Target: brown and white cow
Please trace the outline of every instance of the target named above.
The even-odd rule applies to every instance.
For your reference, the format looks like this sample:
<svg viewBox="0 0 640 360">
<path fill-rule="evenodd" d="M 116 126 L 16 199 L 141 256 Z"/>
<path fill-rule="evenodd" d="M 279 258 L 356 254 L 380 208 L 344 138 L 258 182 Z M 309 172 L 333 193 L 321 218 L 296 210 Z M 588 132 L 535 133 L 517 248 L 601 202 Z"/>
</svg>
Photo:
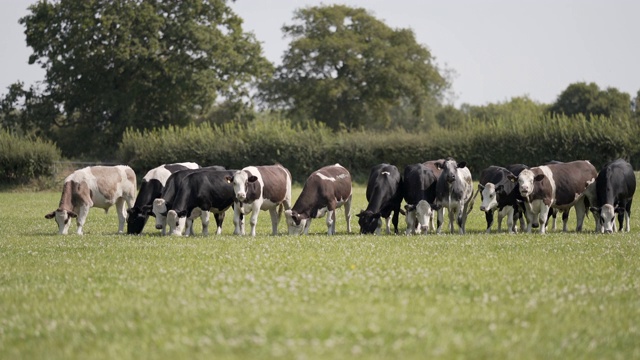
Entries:
<svg viewBox="0 0 640 360">
<path fill-rule="evenodd" d="M 228 177 L 228 181 L 232 182 L 236 199 L 236 203 L 234 206 L 234 223 L 235 227 L 234 234 L 244 235 L 244 223 L 241 215 L 246 215 L 250 213 L 251 237 L 256 235 L 255 229 L 260 210 L 269 210 L 272 223 L 272 234 L 277 236 L 277 228 L 283 209 L 288 211 L 291 207 L 291 186 L 292 182 L 289 170 L 278 164 L 277 165 L 259 166 L 248 166 L 236 172 L 233 177 Z"/>
<path fill-rule="evenodd" d="M 520 193 L 525 202 L 526 215 L 528 221 L 527 232 L 531 232 L 531 227 L 540 227 L 540 232 L 544 235 L 550 207 L 566 211 L 575 206 L 577 222 L 576 231 L 581 231 L 586 211 L 585 198 L 587 187 L 594 182 L 597 175 L 596 169 L 589 161 L 580 160 L 571 162 L 545 165 L 523 170 L 517 178 Z"/>
<path fill-rule="evenodd" d="M 327 217 L 326 222 L 329 236 L 335 234 L 335 210 L 344 204 L 347 227 L 347 232 L 351 233 L 351 227 L 350 223 L 351 215 L 352 185 L 351 177 L 349 171 L 339 164 L 335 164 L 321 168 L 310 175 L 306 181 L 301 193 L 294 205 L 292 209 L 285 211 L 285 217 L 288 227 L 289 235 L 298 235 L 302 233 L 307 234 L 313 218 L 320 218 L 326 214 Z"/>
<path fill-rule="evenodd" d="M 67 235 L 71 218 L 77 218 L 77 234 L 82 235 L 85 222 L 90 208 L 95 207 L 102 208 L 107 212 L 109 208 L 115 204 L 117 209 L 119 222 L 118 233 L 123 233 L 127 213 L 124 205 L 131 207 L 136 195 L 136 176 L 134 172 L 129 166 L 119 165 L 115 166 L 97 166 L 87 167 L 75 171 L 65 179 L 58 209 L 46 215 L 45 218 L 50 219 L 55 218 L 59 228 L 59 234 Z"/>
</svg>

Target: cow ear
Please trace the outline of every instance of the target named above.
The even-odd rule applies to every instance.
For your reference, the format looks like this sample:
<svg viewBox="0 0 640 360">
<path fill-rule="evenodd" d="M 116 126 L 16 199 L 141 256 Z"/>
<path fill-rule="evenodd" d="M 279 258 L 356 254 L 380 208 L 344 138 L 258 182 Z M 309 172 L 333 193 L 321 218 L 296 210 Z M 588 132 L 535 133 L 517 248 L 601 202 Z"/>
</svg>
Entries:
<svg viewBox="0 0 640 360">
<path fill-rule="evenodd" d="M 258 178 L 257 177 L 252 175 L 252 177 L 251 175 L 248 179 L 248 182 L 252 183 L 258 180 Z"/>
<path fill-rule="evenodd" d="M 415 210 L 416 206 L 414 205 L 406 204 L 405 207 L 406 212 L 409 212 Z"/>
<path fill-rule="evenodd" d="M 55 217 L 55 211 L 52 212 L 45 215 L 46 220 L 47 219 L 51 219 Z"/>
<path fill-rule="evenodd" d="M 462 168 L 466 167 L 467 164 L 466 161 L 460 161 L 462 162 L 458 162 L 457 165 L 458 168 Z"/>
<path fill-rule="evenodd" d="M 68 211 L 67 214 L 70 218 L 76 218 L 77 216 L 77 214 L 71 211 Z"/>
<path fill-rule="evenodd" d="M 593 212 L 598 213 L 600 212 L 600 208 L 598 207 L 592 207 L 594 206 L 590 207 L 590 211 Z"/>
<path fill-rule="evenodd" d="M 233 181 L 233 177 L 231 176 L 225 176 L 225 181 L 226 179 L 227 183 L 232 183 Z"/>
<path fill-rule="evenodd" d="M 534 181 L 538 181 L 536 182 L 542 181 L 545 177 L 545 175 L 543 174 L 539 174 L 534 177 Z"/>
<path fill-rule="evenodd" d="M 435 164 L 434 162 L 434 166 L 438 169 L 443 169 L 443 163 L 441 162 L 436 162 Z"/>
<path fill-rule="evenodd" d="M 144 205 L 141 209 L 142 213 L 148 214 L 152 212 L 152 210 L 153 206 L 151 205 Z"/>
<path fill-rule="evenodd" d="M 478 188 L 480 191 L 484 190 L 485 186 L 481 184 L 478 184 Z"/>
<path fill-rule="evenodd" d="M 619 206 L 615 208 L 615 212 L 619 214 L 623 213 L 625 212 L 625 208 Z"/>
<path fill-rule="evenodd" d="M 507 177 L 507 178 L 513 183 L 517 182 L 517 178 L 516 176 L 512 174 L 508 174 Z"/>
<path fill-rule="evenodd" d="M 373 218 L 378 219 L 382 216 L 381 215 L 378 211 L 378 213 L 373 214 Z"/>
<path fill-rule="evenodd" d="M 292 210 L 288 209 L 290 210 L 285 210 L 284 212 L 285 216 L 287 216 L 292 217 L 293 215 L 292 214 Z"/>
<path fill-rule="evenodd" d="M 361 217 L 363 215 L 364 211 L 362 210 L 361 209 L 360 213 L 356 214 L 357 217 Z"/>
</svg>

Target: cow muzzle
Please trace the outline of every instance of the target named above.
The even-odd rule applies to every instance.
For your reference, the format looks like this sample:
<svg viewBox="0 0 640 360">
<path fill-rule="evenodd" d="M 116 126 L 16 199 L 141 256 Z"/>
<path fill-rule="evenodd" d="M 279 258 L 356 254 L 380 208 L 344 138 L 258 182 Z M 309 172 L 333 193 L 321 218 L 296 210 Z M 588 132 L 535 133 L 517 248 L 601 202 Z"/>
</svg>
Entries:
<svg viewBox="0 0 640 360">
<path fill-rule="evenodd" d="M 160 230 L 164 227 L 162 225 L 156 224 L 155 227 L 157 230 Z"/>
<path fill-rule="evenodd" d="M 240 202 L 242 202 L 246 200 L 246 193 L 238 193 L 237 192 L 236 197 Z"/>
</svg>

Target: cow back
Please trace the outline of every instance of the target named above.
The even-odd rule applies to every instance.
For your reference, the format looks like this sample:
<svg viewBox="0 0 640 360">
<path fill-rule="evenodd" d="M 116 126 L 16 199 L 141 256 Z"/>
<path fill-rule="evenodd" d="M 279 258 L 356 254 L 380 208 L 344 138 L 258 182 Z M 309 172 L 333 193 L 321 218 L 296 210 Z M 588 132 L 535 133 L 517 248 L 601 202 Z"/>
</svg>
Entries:
<svg viewBox="0 0 640 360">
<path fill-rule="evenodd" d="M 402 183 L 403 193 L 403 197 L 407 204 L 415 205 L 422 200 L 426 200 L 428 203 L 433 204 L 435 197 L 435 190 L 437 179 L 432 170 L 423 163 L 407 165 L 404 170 L 404 175 Z"/>
<path fill-rule="evenodd" d="M 551 171 L 553 175 L 552 181 L 555 183 L 556 199 L 555 205 L 559 206 L 568 205 L 574 203 L 578 196 L 584 193 L 588 185 L 596 179 L 597 171 L 593 165 L 588 161 L 583 160 L 573 161 L 574 162 L 552 164 L 546 165 Z"/>
<path fill-rule="evenodd" d="M 340 165 L 336 164 L 319 169 L 311 174 L 307 179 L 304 185 L 301 193 L 293 207 L 292 211 L 299 214 L 305 214 L 311 217 L 315 216 L 314 212 L 321 208 L 326 207 L 335 200 L 339 201 L 343 201 L 350 197 L 352 193 L 352 183 L 351 176 L 348 170 Z"/>
<path fill-rule="evenodd" d="M 256 168 L 259 172 L 263 182 L 262 197 L 269 200 L 274 203 L 279 203 L 285 200 L 290 195 L 291 187 L 291 176 L 289 170 L 280 165 L 269 165 L 267 166 L 257 166 Z"/>
</svg>

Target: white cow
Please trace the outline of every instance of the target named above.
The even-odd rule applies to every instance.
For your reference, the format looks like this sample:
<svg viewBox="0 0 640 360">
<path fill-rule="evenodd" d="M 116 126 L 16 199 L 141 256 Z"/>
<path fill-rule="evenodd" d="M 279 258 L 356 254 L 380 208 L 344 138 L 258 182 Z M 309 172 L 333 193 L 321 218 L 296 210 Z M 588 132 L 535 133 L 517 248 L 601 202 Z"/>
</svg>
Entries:
<svg viewBox="0 0 640 360">
<path fill-rule="evenodd" d="M 59 228 L 59 234 L 67 235 L 70 224 L 70 218 L 77 218 L 77 234 L 82 235 L 86 218 L 91 207 L 98 207 L 104 209 L 106 213 L 109 208 L 115 204 L 117 209 L 119 222 L 118 233 L 123 233 L 127 213 L 124 205 L 131 207 L 136 195 L 136 175 L 130 167 L 123 165 L 116 166 L 99 166 L 87 167 L 75 171 L 65 179 L 59 207 L 54 211 L 44 216 L 49 219 L 55 218 Z"/>
</svg>

